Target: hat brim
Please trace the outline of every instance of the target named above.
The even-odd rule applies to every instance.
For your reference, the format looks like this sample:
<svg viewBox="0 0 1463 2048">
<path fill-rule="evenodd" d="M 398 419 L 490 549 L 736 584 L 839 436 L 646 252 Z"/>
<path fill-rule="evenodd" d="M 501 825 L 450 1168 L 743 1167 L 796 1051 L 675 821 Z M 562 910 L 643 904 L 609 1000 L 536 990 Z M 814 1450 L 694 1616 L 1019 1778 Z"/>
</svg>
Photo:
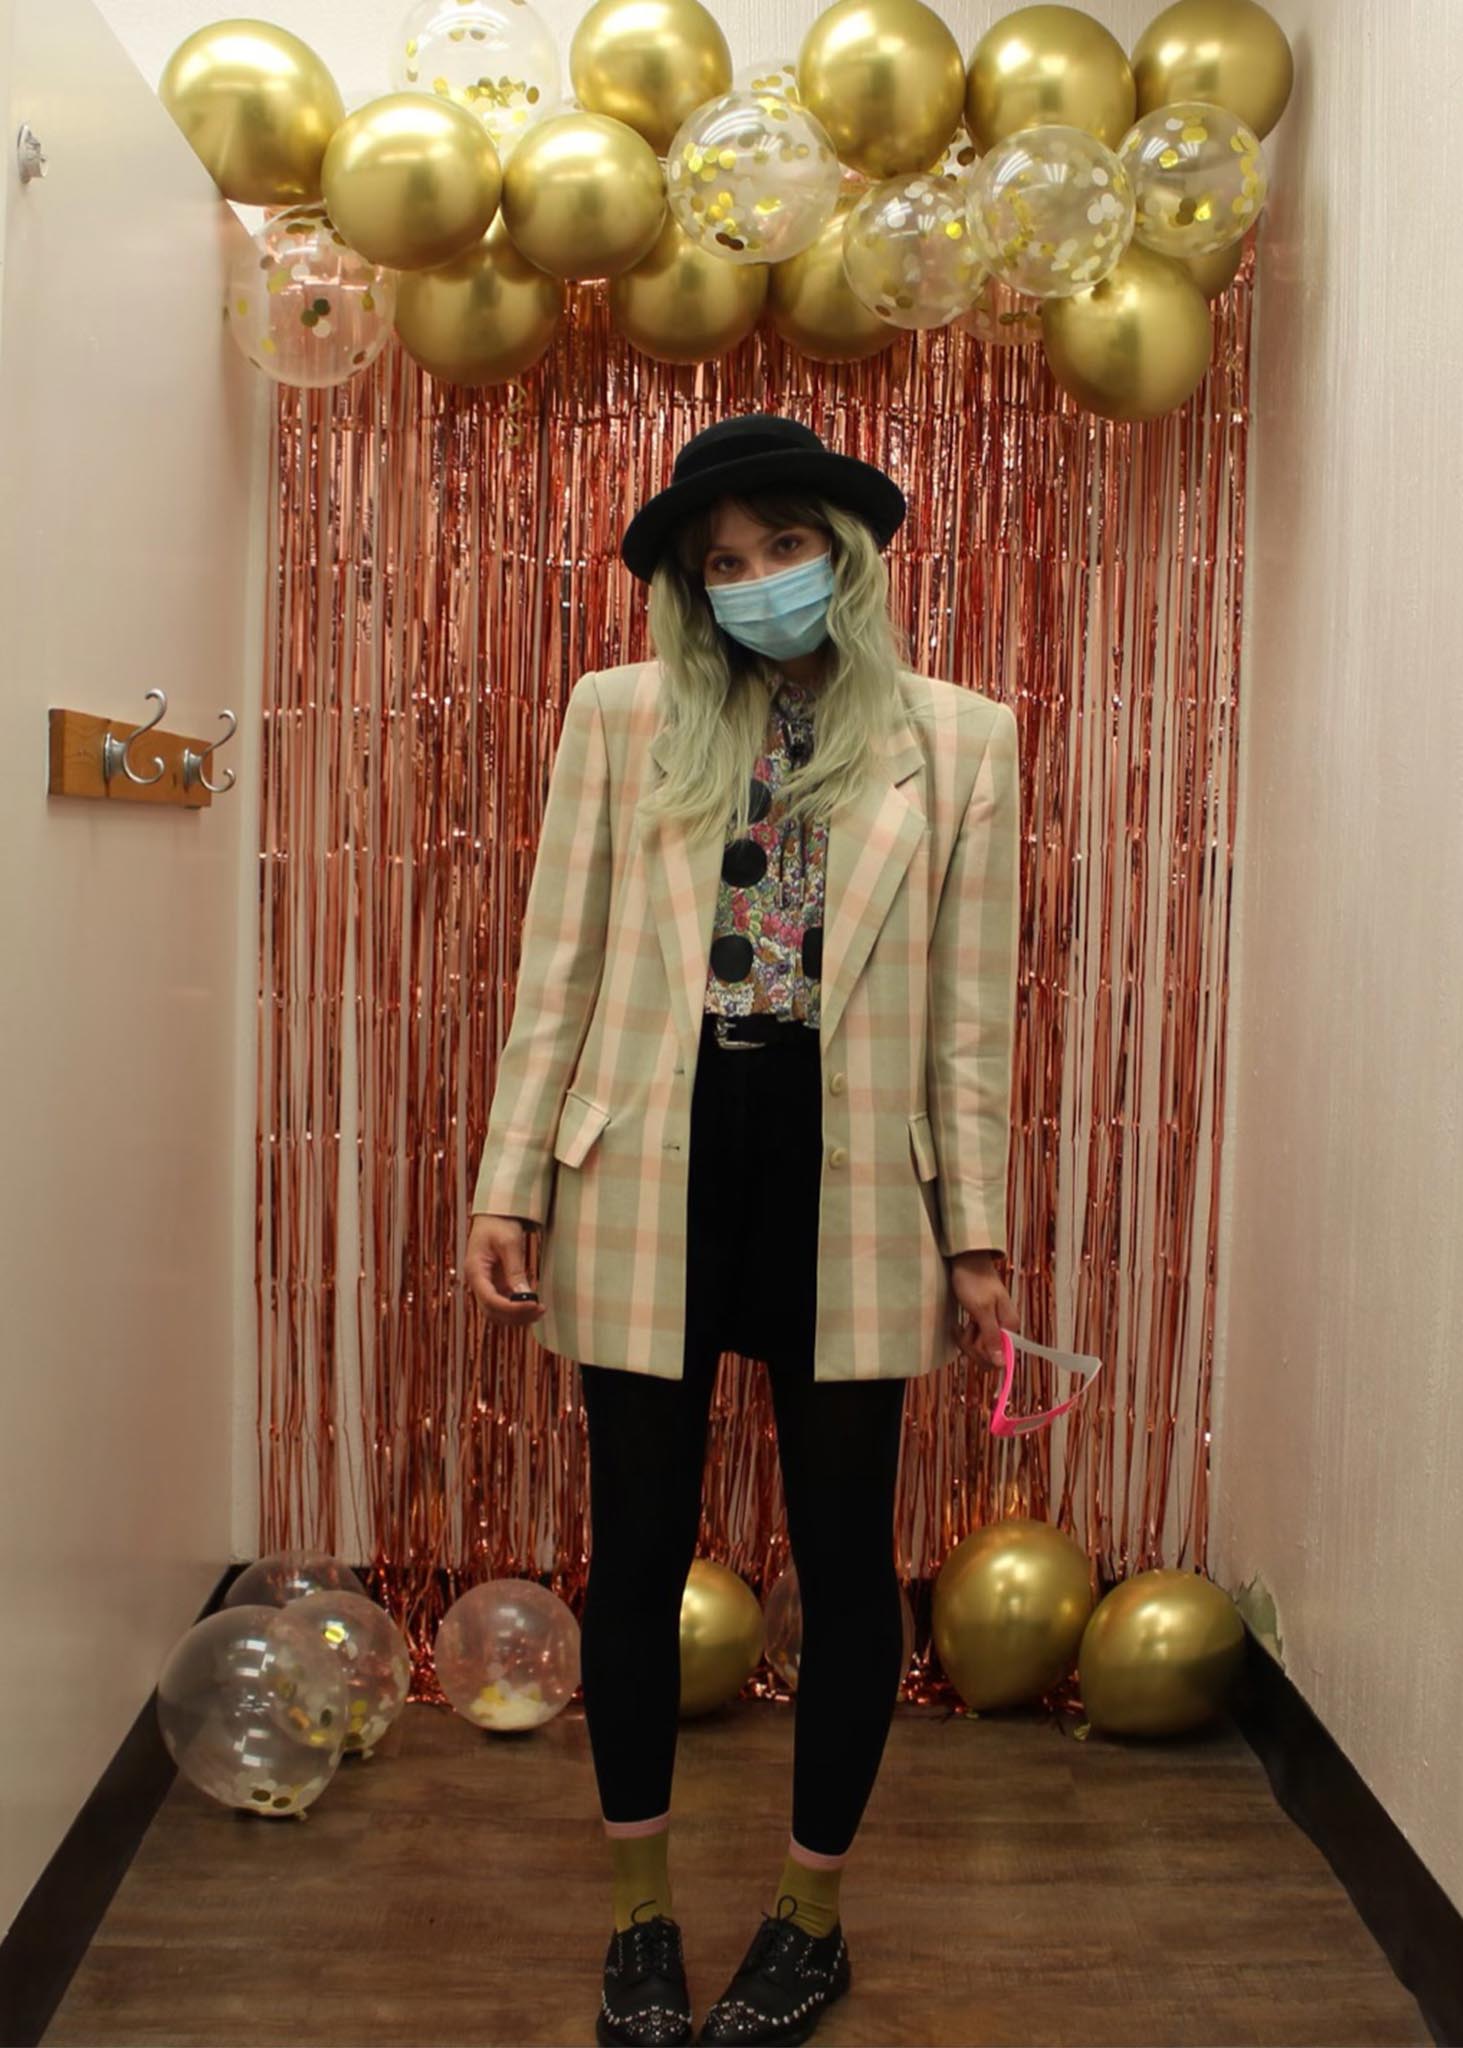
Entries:
<svg viewBox="0 0 1463 2048">
<path fill-rule="evenodd" d="M 828 451 L 795 448 L 746 456 L 669 486 L 648 500 L 631 520 L 621 541 L 621 558 L 634 575 L 649 582 L 671 535 L 688 513 L 727 497 L 742 497 L 765 491 L 824 497 L 866 521 L 883 548 L 905 518 L 907 507 L 903 491 L 883 472 L 860 459 Z"/>
</svg>

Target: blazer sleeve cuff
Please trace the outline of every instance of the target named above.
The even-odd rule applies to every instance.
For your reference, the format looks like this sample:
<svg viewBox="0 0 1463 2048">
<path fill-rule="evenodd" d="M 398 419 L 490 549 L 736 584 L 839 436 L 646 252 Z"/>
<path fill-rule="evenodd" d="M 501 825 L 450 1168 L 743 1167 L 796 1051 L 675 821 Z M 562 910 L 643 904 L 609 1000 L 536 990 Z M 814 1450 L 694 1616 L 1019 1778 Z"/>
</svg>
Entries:
<svg viewBox="0 0 1463 2048">
<path fill-rule="evenodd" d="M 967 1188 L 945 1186 L 942 1199 L 941 1251 L 946 1258 L 968 1249 L 992 1250 L 1004 1254 L 1006 1247 L 1006 1189 L 1003 1185 Z"/>
<path fill-rule="evenodd" d="M 543 1225 L 546 1220 L 553 1176 L 553 1157 L 527 1153 L 513 1154 L 498 1150 L 490 1157 L 486 1151 L 480 1165 L 471 1205 L 471 1214 L 492 1214 L 522 1218 Z"/>
</svg>

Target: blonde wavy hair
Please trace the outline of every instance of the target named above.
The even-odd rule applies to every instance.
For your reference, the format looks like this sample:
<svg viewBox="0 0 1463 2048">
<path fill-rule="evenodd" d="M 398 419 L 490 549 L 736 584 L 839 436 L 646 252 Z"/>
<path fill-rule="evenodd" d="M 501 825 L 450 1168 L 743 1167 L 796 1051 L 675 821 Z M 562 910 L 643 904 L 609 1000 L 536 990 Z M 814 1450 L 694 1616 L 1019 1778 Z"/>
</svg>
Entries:
<svg viewBox="0 0 1463 2048">
<path fill-rule="evenodd" d="M 712 539 L 716 506 L 691 515 L 653 573 L 649 606 L 650 636 L 662 674 L 662 705 L 668 746 L 664 781 L 645 799 L 644 810 L 687 823 L 696 837 L 714 830 L 744 835 L 749 830 L 752 771 L 765 743 L 768 713 L 779 675 L 775 663 L 734 641 L 716 625 L 701 572 Z M 828 535 L 835 584 L 827 620 L 831 654 L 816 696 L 812 758 L 789 774 L 781 791 L 790 815 L 800 820 L 824 819 L 859 788 L 870 764 L 872 748 L 899 709 L 898 673 L 907 663 L 904 641 L 889 613 L 889 578 L 877 541 L 863 521 L 824 499 L 767 493 L 732 501 L 765 528 L 807 526 Z"/>
</svg>

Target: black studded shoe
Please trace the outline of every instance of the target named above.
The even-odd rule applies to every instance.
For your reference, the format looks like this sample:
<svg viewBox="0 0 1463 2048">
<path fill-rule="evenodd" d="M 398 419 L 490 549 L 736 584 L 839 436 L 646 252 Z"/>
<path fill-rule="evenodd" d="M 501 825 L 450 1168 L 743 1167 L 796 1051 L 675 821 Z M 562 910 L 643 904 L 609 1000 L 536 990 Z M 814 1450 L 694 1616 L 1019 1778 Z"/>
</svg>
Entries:
<svg viewBox="0 0 1463 2048">
<path fill-rule="evenodd" d="M 705 2016 L 698 2040 L 703 2043 L 801 2043 L 810 2037 L 824 2009 L 850 1987 L 851 1973 L 849 1957 L 840 1922 L 825 1937 L 815 1937 L 795 1925 L 785 1907 L 795 1911 L 796 1901 L 786 1894 L 778 1900 L 778 1916 L 766 1915 L 731 1983 Z"/>
<path fill-rule="evenodd" d="M 600 2044 L 656 2044 L 691 2043 L 692 2019 L 678 1922 L 665 1914 L 656 1914 L 613 1933 L 606 1953 L 601 2006 L 597 2016 L 596 2035 Z"/>
</svg>

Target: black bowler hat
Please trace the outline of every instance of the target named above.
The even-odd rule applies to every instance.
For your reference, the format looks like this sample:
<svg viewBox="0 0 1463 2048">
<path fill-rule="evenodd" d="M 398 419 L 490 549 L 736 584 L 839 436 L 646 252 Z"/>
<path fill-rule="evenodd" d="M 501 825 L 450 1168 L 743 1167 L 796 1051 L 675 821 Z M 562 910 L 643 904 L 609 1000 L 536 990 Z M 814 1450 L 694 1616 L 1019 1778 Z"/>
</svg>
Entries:
<svg viewBox="0 0 1463 2048">
<path fill-rule="evenodd" d="M 907 513 L 903 492 L 884 472 L 862 460 L 833 452 L 807 425 L 777 415 L 751 414 L 724 419 L 698 433 L 677 453 L 671 485 L 648 500 L 628 524 L 621 545 L 622 560 L 638 578 L 649 582 L 668 540 L 685 515 L 725 496 L 744 497 L 754 492 L 807 493 L 827 498 L 864 520 L 884 547 Z"/>
</svg>

